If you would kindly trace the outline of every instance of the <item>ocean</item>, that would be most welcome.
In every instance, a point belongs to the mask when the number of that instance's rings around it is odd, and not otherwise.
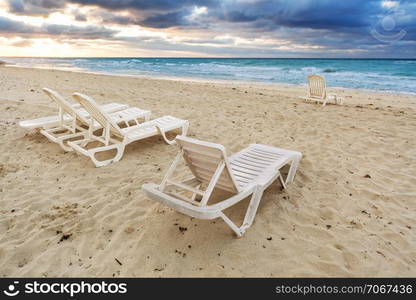
[[[64,70],[109,74],[139,76],[174,77],[215,80],[226,80],[268,83],[306,84],[306,76],[313,74],[320,74],[326,76],[328,86],[409,93],[416,93],[416,60],[402,59],[299,59],[265,58],[0,58],[0,60],[22,67],[49,68]]]

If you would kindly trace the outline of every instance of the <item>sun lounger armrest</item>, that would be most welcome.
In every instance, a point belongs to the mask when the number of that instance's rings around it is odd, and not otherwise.
[[[221,212],[219,209],[212,209],[209,207],[199,207],[178,199],[170,195],[159,190],[159,186],[153,183],[147,183],[142,185],[142,189],[147,196],[149,198],[157,201],[182,213],[186,214],[192,217],[203,219],[213,219],[221,216]]]
[[[167,144],[171,145],[176,144],[176,140],[175,139],[171,140],[169,140],[166,136],[164,131],[157,125],[156,126],[156,127],[159,133],[163,138]]]

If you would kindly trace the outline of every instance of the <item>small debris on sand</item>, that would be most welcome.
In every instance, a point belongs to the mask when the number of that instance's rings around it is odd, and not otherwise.
[[[154,271],[160,272],[164,270],[166,267],[166,265],[162,265],[164,266],[154,268]]]
[[[126,227],[128,228],[125,228],[124,232],[127,233],[131,233],[135,230],[131,227]]]
[[[68,240],[72,235],[72,233],[68,234],[63,234],[58,243],[60,243],[64,241],[64,240]]]
[[[185,227],[179,226],[178,228],[181,233],[185,233],[183,232],[187,231],[187,227]]]

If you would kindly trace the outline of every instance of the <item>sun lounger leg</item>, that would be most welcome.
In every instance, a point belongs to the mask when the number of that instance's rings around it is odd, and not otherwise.
[[[100,167],[105,166],[118,161],[122,158],[124,151],[125,146],[122,144],[116,144],[112,145],[96,148],[90,151],[89,150],[89,155],[96,167]],[[98,152],[102,152],[106,151],[116,149],[117,151],[116,155],[111,159],[101,161],[97,160],[95,156]]]
[[[174,144],[176,143],[175,139],[169,140],[166,136],[165,131],[164,131],[158,126],[156,126],[157,129],[159,133],[163,138],[166,143],[170,145]],[[182,131],[180,135],[186,136],[189,127],[189,123],[187,121],[182,127]]]
[[[95,165],[96,167],[100,167],[108,165],[121,159],[124,153],[125,143],[119,143],[100,147],[88,150],[83,148],[89,143],[95,140],[91,139],[85,138],[87,139],[74,141],[69,141],[68,144],[70,146],[77,152],[84,155],[89,157]],[[111,159],[101,161],[96,158],[95,155],[100,152],[108,151],[114,149],[118,150],[117,151],[116,155]]]
[[[230,228],[235,232],[238,237],[242,237],[244,232],[242,232],[240,228],[225,215],[226,214],[221,213],[221,217]]]
[[[223,213],[221,213],[221,217],[231,229],[235,232],[238,237],[242,237],[247,229],[251,226],[254,220],[263,192],[264,191],[262,186],[259,186],[255,188],[250,201],[243,223],[241,227],[239,227],[229,218]]]
[[[282,175],[280,173],[279,178],[280,182],[284,190],[285,188],[286,190],[286,184],[284,180],[283,179]]]
[[[243,224],[240,228],[243,234],[247,228],[248,229],[252,224],[254,220],[260,201],[264,190],[262,186],[257,186],[254,191],[251,199],[244,219]]]
[[[51,142],[59,144],[63,150],[68,152],[73,151],[72,147],[68,146],[65,142],[71,139],[79,137],[85,137],[85,134],[81,132],[75,133],[71,133],[63,135],[59,135],[57,134],[58,132],[63,130],[67,130],[68,129],[61,127],[56,128],[44,129],[40,131],[42,135],[43,135],[51,141]]]
[[[58,138],[57,141],[57,142],[63,150],[68,152],[73,151],[73,148],[69,146],[64,142],[67,141],[70,139],[72,139],[78,137],[84,137],[85,139],[85,134],[83,133],[78,133],[76,134],[72,134]]]
[[[299,163],[301,157],[297,157],[293,159],[290,166],[288,174],[286,178],[285,184],[287,185],[288,183],[293,182],[295,176]]]
[[[187,134],[189,127],[189,122],[186,122],[182,127],[182,131],[181,135],[186,136],[187,136]]]

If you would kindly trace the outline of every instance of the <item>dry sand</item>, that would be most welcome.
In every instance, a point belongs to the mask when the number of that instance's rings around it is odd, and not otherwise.
[[[346,96],[346,106],[322,106],[302,102],[297,97],[305,93],[305,87],[298,86],[196,82],[120,77],[47,70],[0,67],[0,276],[163,276],[416,276],[416,97],[338,89],[338,93]],[[176,147],[164,144],[161,138],[152,138],[129,145],[121,162],[102,168],[95,168],[89,160],[74,153],[66,153],[35,131],[25,131],[17,125],[18,121],[53,114],[57,111],[41,90],[42,86],[55,89],[68,98],[75,90],[92,96],[102,103],[120,102],[151,110],[154,117],[169,114],[191,121],[190,136],[223,144],[231,154],[252,143],[262,143],[300,151],[304,155],[294,182],[283,192],[276,183],[265,192],[254,223],[243,238],[237,239],[224,222],[192,219],[145,198],[140,188],[144,182],[160,182],[177,151]],[[241,218],[245,209],[246,201],[229,211],[231,218]]]

